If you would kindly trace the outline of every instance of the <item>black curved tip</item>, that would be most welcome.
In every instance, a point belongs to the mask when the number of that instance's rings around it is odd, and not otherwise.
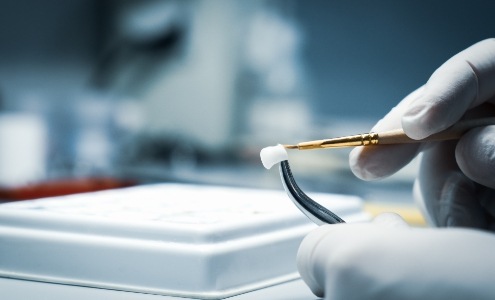
[[[327,224],[345,223],[345,221],[329,210],[307,196],[298,186],[292,174],[288,161],[284,161],[280,162],[280,172],[284,187],[287,193],[301,211],[310,219],[318,225]]]

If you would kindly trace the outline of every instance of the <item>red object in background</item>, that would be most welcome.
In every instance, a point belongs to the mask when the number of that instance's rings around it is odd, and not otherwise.
[[[0,201],[11,201],[35,199],[40,198],[58,196],[89,192],[126,187],[131,186],[136,184],[136,182],[129,180],[123,180],[119,179],[102,177],[102,178],[63,179],[31,184],[19,187],[0,187]]]

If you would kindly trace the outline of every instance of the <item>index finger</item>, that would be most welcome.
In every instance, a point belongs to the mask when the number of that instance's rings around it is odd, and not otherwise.
[[[457,122],[469,109],[490,100],[495,94],[495,37],[477,43],[454,56],[437,69],[432,75],[425,86],[424,93],[405,110],[402,120],[402,127],[407,135],[415,139],[421,139],[445,129]]]

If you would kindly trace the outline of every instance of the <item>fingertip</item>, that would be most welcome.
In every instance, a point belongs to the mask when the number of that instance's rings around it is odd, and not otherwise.
[[[318,267],[325,265],[319,261],[315,261],[314,254],[316,246],[337,226],[333,225],[323,225],[312,231],[304,238],[299,247],[297,255],[297,267],[301,277],[310,289],[317,297],[324,297],[324,279],[318,271]]]
[[[357,177],[362,180],[371,180],[368,172],[363,168],[365,164],[363,164],[362,158],[361,154],[363,149],[362,147],[357,147],[352,150],[349,155],[349,162],[350,168],[353,174]]]
[[[466,133],[459,141],[455,150],[456,161],[463,173],[472,180],[476,182],[491,188],[495,188],[495,179],[493,175],[495,167],[495,145],[493,141],[495,137],[495,126],[488,126],[473,129]]]
[[[430,123],[426,121],[428,116],[428,108],[421,106],[419,107],[412,107],[410,110],[406,111],[402,117],[401,122],[402,127],[407,136],[413,139],[418,140],[423,139],[429,136],[431,132],[432,127],[428,125]]]
[[[308,261],[312,258],[310,257],[313,247],[327,235],[329,231],[336,227],[332,225],[322,225],[317,228],[306,235],[300,245],[297,256],[299,260]]]
[[[373,159],[373,155],[369,155],[369,150],[364,147],[357,147],[352,150],[349,155],[349,162],[350,168],[353,174],[358,178],[365,181],[370,181],[379,179],[384,176],[377,170],[377,159]]]
[[[407,105],[403,108],[399,121],[398,119],[400,125],[403,129],[406,134],[411,138],[416,139],[421,139],[426,137],[430,134],[425,131],[423,124],[423,120],[428,113],[429,108],[424,104],[428,102],[424,100],[428,97],[425,97],[426,89],[425,84],[410,94],[405,98]]]
[[[391,145],[377,146],[359,147],[352,150],[349,155],[349,162],[351,170],[355,176],[363,180],[368,181],[382,179],[395,173],[410,162],[416,155],[419,148],[418,144],[411,145],[407,144],[403,145]]]

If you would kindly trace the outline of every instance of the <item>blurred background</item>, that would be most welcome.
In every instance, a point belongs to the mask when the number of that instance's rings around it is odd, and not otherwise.
[[[282,189],[277,170],[265,171],[259,160],[259,150],[265,146],[365,132],[407,94],[427,81],[431,73],[451,56],[480,40],[495,36],[495,1],[403,1],[381,0],[377,1],[215,0],[126,1],[100,0],[2,0],[0,7],[0,198],[10,200],[144,183],[170,181]],[[379,199],[408,202],[416,163],[386,180],[368,183],[358,181],[349,170],[347,160],[348,149],[290,153],[294,174],[304,190],[356,194],[370,201]]]

